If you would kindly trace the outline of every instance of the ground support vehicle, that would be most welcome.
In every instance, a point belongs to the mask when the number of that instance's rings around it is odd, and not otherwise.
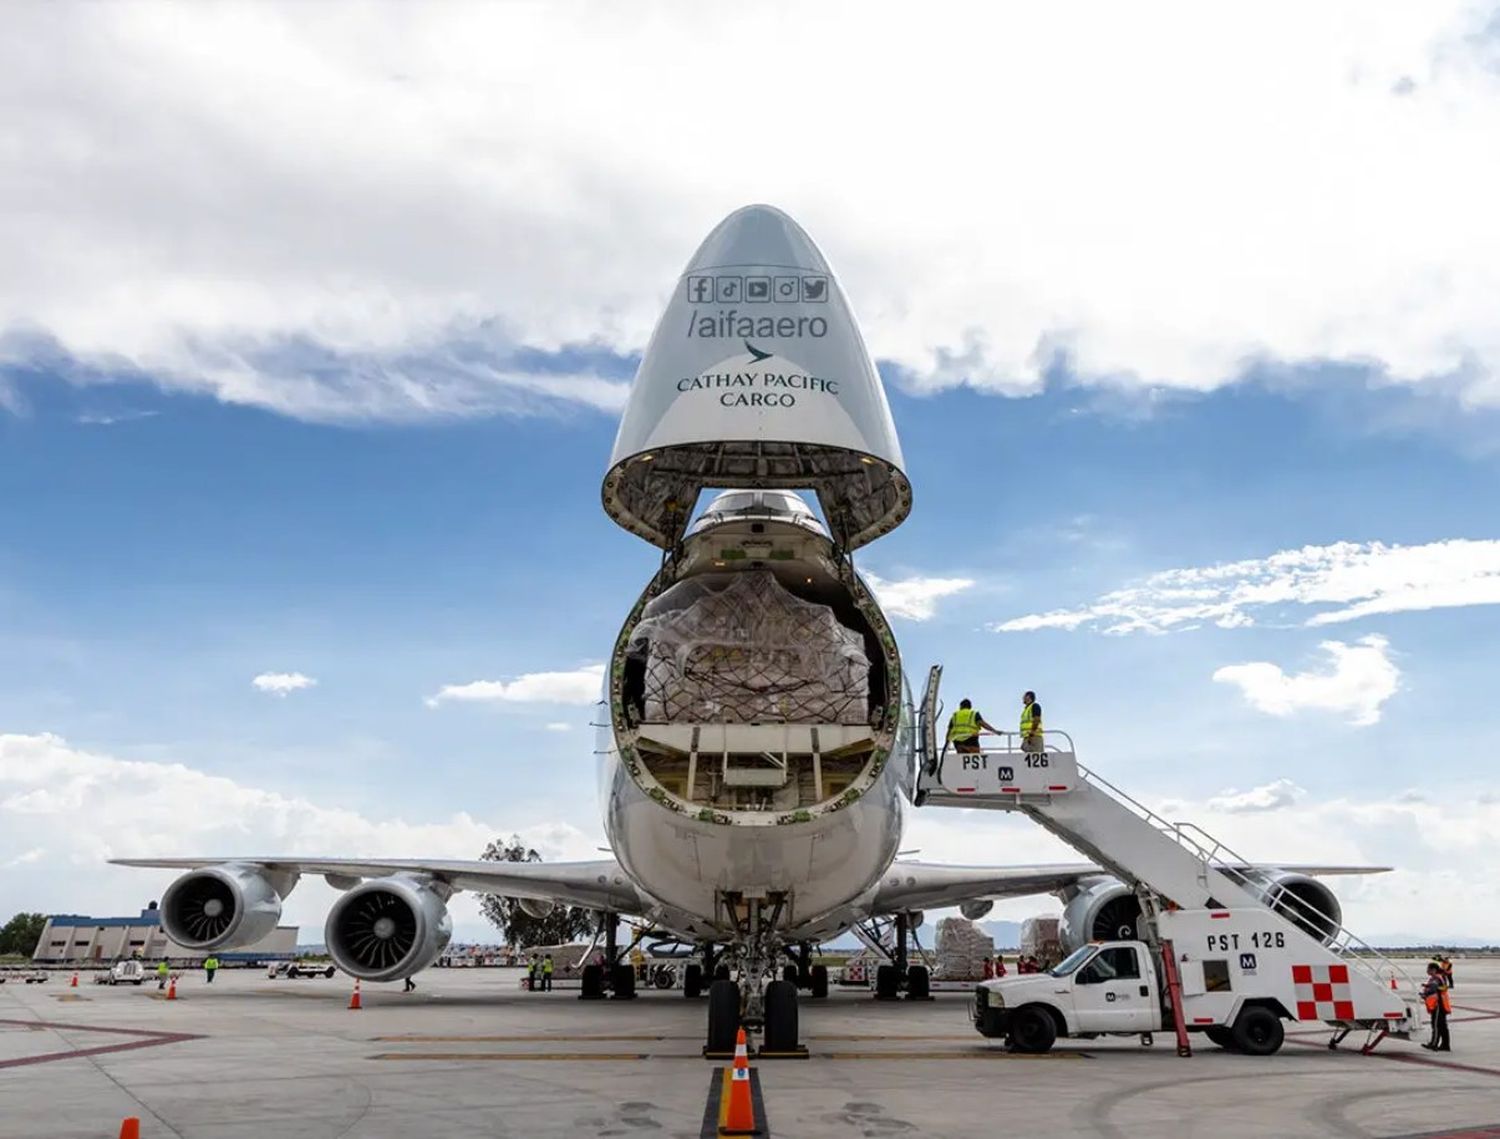
[[[97,972],[93,976],[94,983],[111,985],[126,984],[142,985],[148,977],[142,961],[135,959],[116,961],[108,970]]]
[[[269,964],[266,975],[271,979],[284,978],[294,978],[321,976],[331,979],[337,971],[332,963],[313,963],[290,961],[279,961]]]
[[[1070,736],[1048,731],[1044,740],[1002,732],[1003,745],[977,754],[950,754],[936,750],[938,665],[929,677],[919,725],[923,763],[917,783],[917,805],[1001,810],[1027,815],[1131,888],[1140,902],[1139,939],[1083,945],[1049,973],[1013,976],[981,983],[974,992],[973,1018],[982,1035],[1003,1036],[1017,1049],[1045,1051],[1059,1035],[1174,1032],[1180,1056],[1191,1055],[1190,1033],[1202,1032],[1215,1044],[1265,1055],[1280,1048],[1285,1020],[1327,1023],[1334,1031],[1329,1047],[1336,1047],[1354,1029],[1366,1030],[1365,1052],[1388,1036],[1409,1039],[1420,1031],[1425,1014],[1416,981],[1297,894],[1268,885],[1261,869],[1190,823],[1170,823],[1078,763]]]

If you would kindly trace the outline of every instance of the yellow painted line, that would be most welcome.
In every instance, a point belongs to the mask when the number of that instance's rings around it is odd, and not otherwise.
[[[376,1042],[405,1043],[454,1043],[463,1042],[486,1043],[517,1042],[657,1042],[671,1040],[697,1040],[698,1036],[654,1034],[585,1034],[575,1035],[541,1034],[459,1035],[432,1035],[414,1034],[377,1036],[370,1039]]]
[[[486,1052],[477,1053],[455,1052],[394,1052],[373,1055],[367,1059],[383,1061],[400,1061],[405,1060],[459,1062],[553,1061],[558,1062],[591,1061],[639,1061],[653,1058],[647,1053],[534,1052],[522,1053]]]
[[[721,1073],[721,1077],[719,1097],[719,1107],[717,1117],[717,1129],[722,1133],[726,1129],[729,1100],[730,1086],[733,1071],[732,1067],[725,1067]]]
[[[852,1033],[848,1034],[814,1034],[807,1037],[808,1040],[838,1041],[907,1041],[916,1042],[943,1041],[966,1044],[970,1043],[974,1034],[906,1034],[871,1033],[863,1034]]]

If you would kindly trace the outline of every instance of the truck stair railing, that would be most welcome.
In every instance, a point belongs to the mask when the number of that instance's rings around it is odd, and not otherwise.
[[[1379,984],[1388,975],[1398,975],[1414,990],[1417,986],[1413,978],[1402,968],[1307,901],[1285,890],[1277,890],[1256,876],[1256,865],[1195,824],[1170,822],[1079,762],[1078,769],[1081,777],[1103,790],[1142,819],[1167,836],[1205,865],[1224,875],[1237,885],[1263,900],[1271,910],[1325,943],[1326,948]]]

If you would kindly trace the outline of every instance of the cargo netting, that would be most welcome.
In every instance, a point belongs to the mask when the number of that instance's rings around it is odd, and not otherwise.
[[[828,606],[798,598],[765,570],[698,576],[677,584],[649,603],[632,637],[630,654],[645,661],[644,711],[647,722],[736,723],[767,722],[859,724],[869,722],[869,663],[861,634],[843,625]]]

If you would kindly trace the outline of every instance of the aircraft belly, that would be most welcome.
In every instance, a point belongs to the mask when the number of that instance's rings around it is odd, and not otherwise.
[[[805,823],[758,826],[714,824],[686,817],[651,800],[618,765],[606,815],[612,846],[621,863],[641,890],[661,904],[661,918],[686,933],[703,933],[722,927],[715,898],[722,891],[751,895],[778,892],[789,894],[792,907],[784,922],[801,926],[819,920],[865,893],[891,863],[899,844],[902,820],[899,798],[889,781],[883,780],[867,795],[839,811]]]

